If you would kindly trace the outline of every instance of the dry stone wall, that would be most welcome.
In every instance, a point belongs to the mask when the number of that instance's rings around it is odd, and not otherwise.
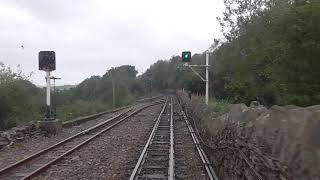
[[[220,116],[216,116],[202,103],[202,99],[193,96],[191,100],[183,93],[179,91],[178,95],[189,118],[194,120],[193,124],[198,131],[202,138],[202,143],[209,155],[212,162],[222,179],[299,179],[307,180],[320,179],[320,105],[304,108],[291,105],[283,107],[279,106],[273,106],[269,109],[261,105],[257,102],[252,102],[249,107],[244,104],[234,104],[229,112]]]
[[[31,122],[32,123],[27,123],[27,124],[16,127],[11,128],[10,130],[4,131],[0,131],[0,149],[5,146],[9,146],[13,144],[14,142],[21,141],[35,134],[36,133],[40,133],[36,131],[36,126],[35,124]]]

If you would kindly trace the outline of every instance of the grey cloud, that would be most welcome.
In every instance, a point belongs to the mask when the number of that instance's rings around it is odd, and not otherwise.
[[[40,19],[47,21],[53,21],[58,23],[62,21],[66,21],[72,19],[77,18],[81,15],[85,14],[90,13],[91,8],[90,1],[82,0],[75,0],[77,1],[71,0],[10,0],[6,2],[9,2],[26,10],[31,14],[37,18]]]
[[[37,62],[37,55],[40,50],[55,50],[57,55],[57,70],[52,74],[64,78],[57,84],[75,84],[92,75],[103,75],[105,71],[113,66],[128,64],[135,65],[140,72],[159,59],[167,59],[183,50],[189,49],[195,52],[202,52],[210,45],[213,35],[206,33],[218,31],[214,23],[192,22],[197,25],[179,26],[183,22],[178,22],[179,18],[173,18],[174,14],[180,12],[167,12],[154,6],[143,6],[151,2],[147,0],[143,0],[131,3],[133,11],[124,5],[131,0],[124,1],[74,0],[8,0],[0,2],[0,6],[9,6],[9,15],[3,14],[8,17],[0,18],[0,61],[13,66],[20,64],[25,72],[36,72],[32,78],[33,82],[41,85],[45,84],[43,72],[38,71]],[[179,3],[168,0],[163,2],[170,6],[180,8]],[[19,48],[20,44],[25,46],[24,51]],[[193,19],[201,18],[216,19],[209,17],[198,17]],[[200,0],[210,2],[215,0]],[[191,16],[197,16],[196,11]],[[27,17],[18,17],[22,15],[27,15]],[[104,3],[101,8],[99,3]],[[123,9],[113,9],[114,7]]]

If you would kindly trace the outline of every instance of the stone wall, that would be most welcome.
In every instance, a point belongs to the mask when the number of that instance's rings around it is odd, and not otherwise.
[[[39,132],[36,131],[36,127],[35,123],[31,122],[20,126],[14,127],[9,130],[5,131],[0,131],[0,149],[5,146],[9,146],[13,144],[14,142],[21,141]]]
[[[273,106],[269,109],[253,101],[249,108],[244,104],[234,104],[229,112],[217,117],[202,103],[202,99],[193,96],[191,101],[186,94],[179,92],[178,95],[190,119],[194,119],[194,125],[198,130],[203,140],[203,145],[210,157],[210,159],[218,172],[219,176],[223,179],[304,179],[320,179],[320,106],[315,106],[303,108],[291,105],[283,107],[277,106]]]

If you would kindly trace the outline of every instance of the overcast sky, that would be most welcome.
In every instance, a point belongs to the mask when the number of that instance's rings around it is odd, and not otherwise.
[[[32,82],[38,85],[45,85],[45,73],[38,70],[38,51],[43,50],[52,50],[56,52],[57,62],[57,70],[53,72],[54,76],[64,78],[56,84],[76,84],[93,75],[102,75],[111,67],[129,64],[135,66],[139,73],[143,72],[152,64],[160,59],[168,59],[173,55],[178,55],[184,50],[190,50],[194,53],[204,52],[214,40],[212,39],[221,37],[220,26],[215,17],[221,16],[223,9],[223,0],[102,0],[0,0],[0,60],[7,65],[14,66],[21,65],[21,69],[25,72],[35,72],[31,78]]]

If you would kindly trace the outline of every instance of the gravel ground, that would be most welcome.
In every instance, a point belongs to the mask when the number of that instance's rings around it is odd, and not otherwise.
[[[79,150],[66,157],[34,179],[101,179],[120,180],[129,178],[134,167],[147,140],[154,125],[154,120],[159,114],[162,105],[156,105],[146,109],[110,130],[86,145]],[[195,148],[185,122],[179,116],[177,103],[174,108],[175,112],[174,116],[175,122],[174,126],[175,136],[175,147],[176,179],[208,179],[205,171]],[[80,125],[65,129],[59,135],[48,137],[40,135],[26,139],[22,142],[17,143],[13,146],[9,148],[4,148],[0,150],[0,168],[4,167],[51,145],[92,126],[99,123],[124,111],[108,114],[95,120],[89,121]]]
[[[127,179],[131,173],[131,169],[133,169],[136,163],[136,160],[139,156],[154,124],[154,120],[157,116],[161,109],[161,105],[156,105],[146,109],[115,127],[89,143],[80,149],[65,158],[34,179],[106,179],[110,180],[117,179]]]
[[[174,127],[175,155],[175,172],[177,180],[205,180],[209,179],[207,175],[203,165],[198,154],[187,126],[182,116],[183,115],[178,113],[180,113],[178,104],[175,104],[174,109]]]
[[[119,114],[126,111],[128,109],[125,109],[120,111],[108,114],[105,115],[99,118],[81,124],[77,126],[74,126],[70,128],[64,128],[62,132],[57,135],[53,135],[49,137],[45,136],[41,133],[37,133],[33,136],[25,139],[24,140],[19,142],[15,142],[11,147],[6,147],[1,149],[0,152],[0,169],[5,167],[26,157],[41,150],[46,148],[64,139],[95,125]]]

